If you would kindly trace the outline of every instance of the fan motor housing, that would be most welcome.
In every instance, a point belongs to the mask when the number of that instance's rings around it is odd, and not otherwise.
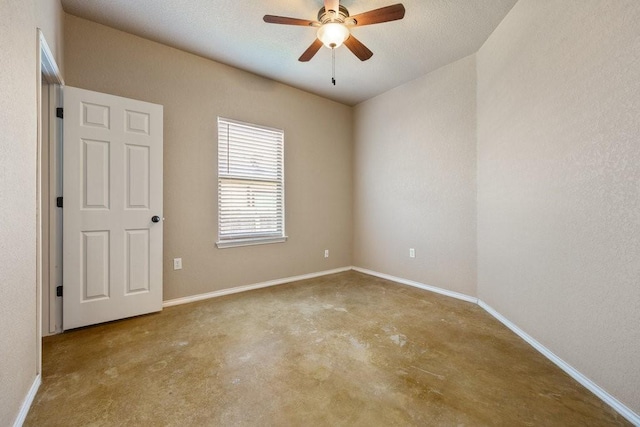
[[[330,13],[325,10],[325,6],[321,8],[318,13],[318,21],[324,24],[331,22],[335,22],[344,23],[347,18],[349,17],[349,13],[346,7],[339,5],[339,10],[337,14]]]

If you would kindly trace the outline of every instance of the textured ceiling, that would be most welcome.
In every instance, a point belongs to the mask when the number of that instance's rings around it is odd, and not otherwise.
[[[336,50],[336,87],[331,84],[331,51],[323,47],[309,63],[300,63],[297,59],[316,37],[314,28],[267,24],[261,18],[268,14],[315,20],[319,9],[323,6],[323,0],[272,0],[266,1],[230,0],[62,0],[63,9],[68,13],[193,53],[350,105],[354,105],[452,62],[476,52],[518,0],[341,0],[341,4],[353,15],[402,1],[407,11],[403,20],[356,28],[352,33],[375,53],[367,62],[361,62],[344,46]]]

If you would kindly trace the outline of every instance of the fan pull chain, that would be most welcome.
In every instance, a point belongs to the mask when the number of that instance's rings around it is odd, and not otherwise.
[[[332,48],[332,82],[334,86],[336,85],[335,74],[335,48]]]

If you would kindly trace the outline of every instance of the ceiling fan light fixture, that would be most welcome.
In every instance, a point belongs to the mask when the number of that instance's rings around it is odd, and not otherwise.
[[[323,25],[318,29],[317,36],[320,41],[327,47],[331,49],[339,48],[350,35],[349,29],[341,23],[334,22],[330,22]]]

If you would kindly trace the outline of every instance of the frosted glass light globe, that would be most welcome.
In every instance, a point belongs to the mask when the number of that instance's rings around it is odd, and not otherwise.
[[[344,25],[340,23],[333,22],[331,23],[327,23],[321,26],[318,30],[317,36],[319,40],[321,40],[325,46],[332,49],[340,47],[349,36],[350,34],[349,29]]]

